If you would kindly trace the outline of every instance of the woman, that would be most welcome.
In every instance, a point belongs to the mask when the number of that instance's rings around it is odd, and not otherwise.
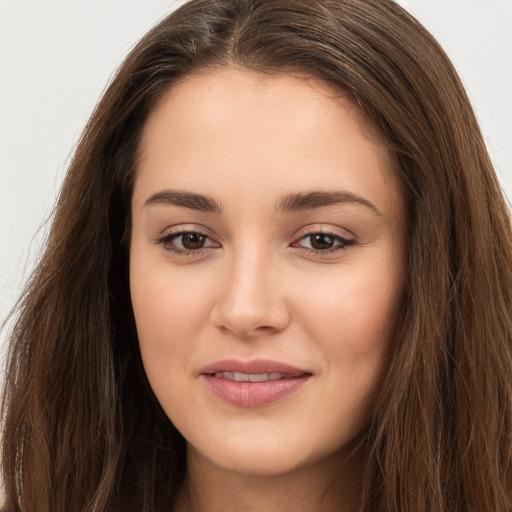
[[[200,0],[187,3],[149,32],[129,55],[95,111],[83,135],[62,190],[46,252],[26,292],[12,336],[4,396],[3,475],[7,511],[228,510],[370,510],[374,511],[509,510],[510,488],[512,241],[509,216],[468,100],[448,58],[420,25],[392,1]]]

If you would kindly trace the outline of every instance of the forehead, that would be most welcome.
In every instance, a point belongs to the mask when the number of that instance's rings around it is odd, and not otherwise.
[[[383,182],[397,186],[387,150],[371,134],[372,128],[351,96],[321,81],[303,76],[260,74],[234,68],[224,69],[190,75],[169,89],[151,114],[145,127],[140,150],[140,161],[135,182],[135,194],[141,189],[151,192],[170,186],[205,193],[233,191],[233,197],[240,198],[247,194],[270,189],[278,194],[329,187],[348,189],[360,195],[378,193]]]
[[[342,111],[344,116],[348,116],[367,134],[372,133],[372,139],[377,133],[367,117],[357,105],[355,98],[347,92],[340,90],[325,82],[309,76],[296,74],[265,74],[235,67],[226,67],[187,75],[169,88],[157,104],[149,118],[144,132],[145,136],[160,124],[170,110],[181,123],[176,129],[185,128],[182,121],[196,122],[200,120],[204,128],[212,127],[216,131],[220,126],[227,128],[235,121],[238,127],[255,128],[264,121],[277,129],[288,122],[293,121],[296,131],[310,128],[317,123],[333,108]]]

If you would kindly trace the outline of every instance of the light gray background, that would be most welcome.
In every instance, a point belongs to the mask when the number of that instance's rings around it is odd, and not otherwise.
[[[4,319],[20,293],[38,255],[46,230],[42,222],[49,217],[63,176],[82,128],[115,69],[129,50],[148,29],[183,1],[159,0],[0,0],[0,322]],[[481,124],[488,146],[507,195],[512,199],[512,0],[400,0],[401,4],[417,16],[438,39],[454,62],[466,86]],[[5,331],[0,337],[0,351],[5,341]]]

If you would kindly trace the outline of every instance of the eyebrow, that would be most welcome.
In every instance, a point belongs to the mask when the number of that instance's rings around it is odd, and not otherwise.
[[[303,211],[328,206],[339,204],[353,204],[363,206],[369,209],[376,215],[382,215],[374,204],[362,197],[347,191],[313,191],[305,193],[288,194],[276,202],[276,211],[283,213]],[[211,213],[220,215],[222,211],[220,204],[214,199],[205,195],[183,191],[173,190],[163,190],[152,195],[145,201],[144,207],[156,205],[171,205],[196,210],[205,213]]]
[[[222,214],[222,210],[219,203],[213,199],[204,195],[182,191],[172,190],[164,190],[150,196],[144,203],[144,207],[156,205],[172,205],[191,209],[206,213]]]
[[[339,204],[353,204],[363,206],[371,210],[375,215],[381,215],[381,213],[373,203],[362,197],[353,193],[346,191],[311,191],[313,192],[291,194],[287,195],[277,203],[276,210],[282,212],[294,212],[312,209]]]

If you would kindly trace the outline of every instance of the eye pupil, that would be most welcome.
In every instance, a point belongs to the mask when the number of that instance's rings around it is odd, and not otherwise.
[[[319,234],[310,235],[311,247],[317,250],[323,250],[332,248],[335,242],[334,237],[326,234],[318,233]]]
[[[205,236],[199,233],[189,232],[191,233],[186,233],[182,235],[182,243],[184,248],[188,250],[192,250],[199,249],[203,247],[205,242]]]

